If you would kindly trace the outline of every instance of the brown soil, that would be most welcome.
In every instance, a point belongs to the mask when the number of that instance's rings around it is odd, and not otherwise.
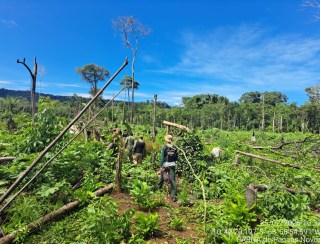
[[[170,220],[170,216],[174,216],[174,211],[181,207],[178,202],[174,202],[169,198],[165,197],[165,206],[156,209],[152,212],[157,212],[159,216],[159,227],[160,227],[158,235],[147,240],[149,244],[150,243],[165,243],[172,244],[177,243],[177,238],[180,242],[185,241],[188,243],[199,243],[201,238],[197,230],[197,229],[201,229],[201,225],[200,225],[194,221],[189,221],[186,215],[193,211],[192,207],[188,207],[186,214],[180,212],[178,216],[184,220],[183,230],[181,231],[174,230],[169,227]],[[110,195],[111,198],[116,201],[120,208],[119,214],[123,214],[127,210],[132,209],[136,209],[137,212],[143,212],[138,207],[131,196],[125,193],[120,193],[112,192]]]

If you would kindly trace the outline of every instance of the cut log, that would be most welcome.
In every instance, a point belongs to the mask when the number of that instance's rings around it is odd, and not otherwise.
[[[171,122],[167,121],[163,121],[163,125],[164,124],[168,126],[171,126],[185,130],[189,132],[191,131],[191,129],[183,125],[178,124]]]
[[[5,163],[9,161],[13,161],[16,157],[0,157],[0,164]]]
[[[255,204],[257,196],[257,192],[262,191],[264,191],[268,189],[268,186],[263,184],[248,184],[250,185],[246,187],[246,197],[247,207],[249,208],[253,206]]]
[[[71,202],[56,210],[44,216],[20,229],[5,236],[0,239],[0,244],[3,244],[10,243],[14,240],[18,233],[24,231],[26,227],[27,228],[29,232],[30,232],[38,228],[43,225],[48,223],[74,209],[82,203],[82,201],[80,200],[76,200],[72,202]],[[110,184],[94,192],[95,196],[101,196],[108,192],[112,190],[114,184]]]

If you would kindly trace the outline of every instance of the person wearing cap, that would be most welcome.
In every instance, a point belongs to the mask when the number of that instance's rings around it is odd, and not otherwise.
[[[170,194],[173,201],[177,201],[176,194],[176,179],[175,170],[176,162],[178,158],[178,151],[176,147],[172,144],[173,137],[169,134],[168,133],[165,137],[166,145],[164,145],[161,149],[160,158],[160,162],[161,172],[160,179],[158,185],[159,189],[161,189],[165,180],[165,179],[164,175],[166,171],[169,175],[170,189]]]

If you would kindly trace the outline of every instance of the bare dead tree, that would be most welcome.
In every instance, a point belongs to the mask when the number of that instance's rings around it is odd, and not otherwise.
[[[17,63],[21,63],[22,64],[26,67],[30,74],[32,79],[31,80],[31,112],[32,118],[35,114],[35,95],[36,85],[37,69],[38,64],[37,66],[36,56],[34,59],[34,68],[33,73],[27,64],[25,62],[25,57],[22,62],[21,60],[17,59]]]
[[[133,56],[131,68],[132,70],[132,102],[131,123],[133,123],[134,111],[134,78],[135,74],[134,71],[136,56],[139,49],[139,38],[143,37],[149,34],[150,34],[151,30],[148,28],[144,26],[137,20],[132,17],[134,16],[121,16],[123,17],[118,17],[118,19],[116,20],[112,20],[113,26],[116,30],[120,31],[121,35],[126,47],[131,49]]]

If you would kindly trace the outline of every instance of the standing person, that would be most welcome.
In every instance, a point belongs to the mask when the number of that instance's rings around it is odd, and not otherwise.
[[[135,165],[136,165],[142,162],[142,159],[145,157],[146,153],[146,145],[143,139],[143,136],[139,136],[138,140],[135,141],[133,148],[133,161]]]
[[[172,139],[173,139],[172,135],[169,134],[165,136],[166,145],[165,145],[161,148],[160,161],[161,173],[160,180],[158,184],[159,189],[161,189],[163,185],[165,178],[166,178],[164,174],[168,173],[169,175],[170,188],[170,193],[171,197],[174,202],[177,201],[176,194],[176,179],[175,170],[176,162],[178,158],[178,151],[176,147],[172,144]]]
[[[125,139],[125,148],[128,152],[129,154],[129,158],[132,163],[133,157],[132,159],[133,152],[133,148],[135,143],[135,139],[132,132],[130,132],[129,137],[128,135]]]

